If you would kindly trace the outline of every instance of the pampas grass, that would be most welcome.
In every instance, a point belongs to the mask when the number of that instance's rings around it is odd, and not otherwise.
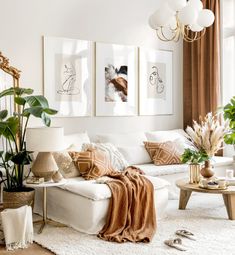
[[[228,132],[229,124],[229,122],[227,121],[221,125],[219,121],[219,116],[217,115],[213,116],[212,113],[208,113],[204,119],[203,121],[202,119],[200,124],[195,121],[193,121],[193,127],[188,127],[187,126],[186,131],[190,138],[189,137],[190,140],[199,151],[203,151],[206,152],[209,157],[213,157],[216,152],[223,148],[224,135]]]

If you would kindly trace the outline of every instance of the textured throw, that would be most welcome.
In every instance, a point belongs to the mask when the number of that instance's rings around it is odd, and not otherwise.
[[[182,163],[180,159],[181,154],[179,146],[174,142],[170,141],[166,141],[168,142],[159,143],[155,142],[144,142],[146,150],[147,150],[152,160],[155,165],[163,165],[180,164]]]
[[[110,188],[112,193],[112,196],[110,200],[108,213],[106,223],[104,227],[97,236],[104,240],[118,242],[124,242],[128,241],[135,242],[150,242],[153,237],[156,230],[156,218],[154,202],[154,189],[152,183],[146,178],[139,173],[137,168],[130,167],[121,173],[113,173],[108,176],[113,179],[106,182]]]

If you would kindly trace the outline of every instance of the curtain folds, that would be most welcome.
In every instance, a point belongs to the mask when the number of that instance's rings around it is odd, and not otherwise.
[[[196,42],[190,43],[184,41],[183,46],[183,80],[184,102],[184,129],[188,125],[192,125],[192,121],[194,120],[198,121],[200,116],[204,117],[209,112],[215,112],[220,103],[220,5],[219,0],[202,0],[204,7],[213,11],[215,15],[215,22],[211,27],[207,28],[204,36]]]

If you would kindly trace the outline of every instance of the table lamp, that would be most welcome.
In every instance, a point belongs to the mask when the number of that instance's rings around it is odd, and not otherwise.
[[[32,173],[37,177],[44,177],[44,181],[49,181],[54,173],[58,170],[58,167],[51,152],[60,151],[64,149],[64,133],[62,127],[34,127],[32,128],[27,128],[26,133],[26,147],[28,151],[34,151],[39,152],[32,166]]]

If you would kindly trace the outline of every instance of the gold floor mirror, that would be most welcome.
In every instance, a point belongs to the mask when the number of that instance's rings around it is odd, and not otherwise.
[[[19,85],[20,71],[14,67],[10,66],[9,61],[9,59],[2,55],[1,51],[0,54],[0,93],[4,90],[13,87],[19,87]],[[0,100],[0,111],[3,109],[7,109],[10,115],[14,112],[18,112],[17,106],[14,102],[14,97],[12,96],[7,96],[9,97],[4,97],[4,99]],[[5,138],[1,137],[0,142],[0,150],[8,151],[8,147],[9,145],[6,140]]]

